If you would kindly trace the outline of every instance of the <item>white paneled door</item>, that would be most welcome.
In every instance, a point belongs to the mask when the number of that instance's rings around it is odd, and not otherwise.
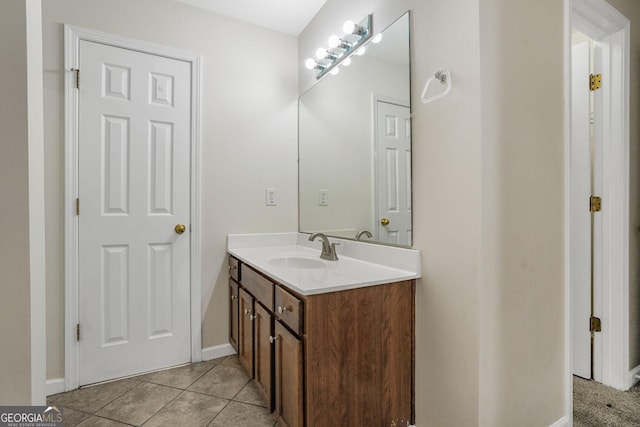
[[[410,111],[408,107],[385,102],[377,101],[376,133],[377,137],[376,195],[377,203],[377,240],[395,244],[412,245],[411,211],[411,138]]]
[[[588,209],[588,201],[591,194],[590,104],[590,93],[587,83],[590,70],[590,52],[589,41],[572,46],[572,77],[571,162],[572,206],[579,207],[571,210],[570,216],[571,238],[571,272],[572,360],[573,374],[588,379],[592,378],[592,345],[589,324],[592,308],[591,214]]]
[[[80,88],[79,93],[79,217],[79,381],[82,385],[189,362],[191,357],[190,316],[190,177],[191,65],[187,62],[82,40],[79,47]]]

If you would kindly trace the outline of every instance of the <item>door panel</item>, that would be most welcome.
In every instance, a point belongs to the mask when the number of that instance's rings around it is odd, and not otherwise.
[[[230,315],[229,326],[229,337],[230,343],[237,353],[239,350],[238,344],[239,332],[239,291],[238,284],[231,278],[228,280],[229,284],[230,303],[229,310]]]
[[[251,378],[254,378],[254,358],[253,360],[254,344],[254,324],[253,319],[254,301],[252,296],[243,289],[240,289],[239,293],[240,297],[239,304],[240,313],[239,320],[239,359]]]
[[[269,409],[273,409],[273,398],[272,394],[273,382],[272,368],[273,354],[273,346],[269,339],[272,335],[273,331],[273,316],[259,304],[255,303],[255,339],[254,343],[255,355],[255,379],[257,384],[264,394],[265,400]]]
[[[403,106],[377,101],[377,176],[376,180],[377,196],[377,240],[390,243],[406,245],[412,245],[411,214],[411,156],[410,109]]]
[[[591,194],[590,121],[590,95],[587,83],[590,69],[589,43],[585,42],[572,47],[572,107],[571,130],[571,206],[570,217],[571,273],[572,359],[573,373],[584,378],[591,378],[591,334],[589,330],[589,320],[591,313],[591,216],[588,207],[588,202]]]
[[[79,113],[79,146],[78,155],[80,214],[78,218],[79,235],[79,321],[81,328],[79,355],[81,385],[180,364],[190,361],[190,233],[176,234],[175,224],[188,224],[190,216],[190,142],[191,102],[190,65],[186,62],[81,40],[78,59],[83,79],[78,93]]]
[[[303,401],[303,375],[302,368],[303,364],[302,343],[283,326],[277,321],[275,327],[275,372],[276,406],[275,413],[279,425],[285,427],[302,427],[304,422]]]

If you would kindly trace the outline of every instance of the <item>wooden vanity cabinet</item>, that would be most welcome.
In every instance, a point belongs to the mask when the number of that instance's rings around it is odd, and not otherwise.
[[[239,263],[239,300],[238,351],[242,364],[261,389],[281,427],[318,427],[347,425],[370,426],[402,426],[414,423],[414,321],[415,281],[411,280],[348,290],[303,296],[259,273],[244,263]]]

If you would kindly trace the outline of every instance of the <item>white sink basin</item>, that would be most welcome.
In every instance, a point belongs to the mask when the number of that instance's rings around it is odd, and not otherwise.
[[[328,265],[324,261],[317,259],[305,257],[293,256],[286,256],[282,257],[269,259],[267,263],[275,267],[295,268],[302,269],[317,269],[324,268]]]

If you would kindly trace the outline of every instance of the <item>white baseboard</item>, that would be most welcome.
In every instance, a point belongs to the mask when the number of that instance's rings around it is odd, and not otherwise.
[[[233,347],[229,344],[222,344],[224,345],[219,345],[211,347],[203,348],[202,351],[202,361],[206,361],[218,358],[236,354],[236,352]]]
[[[565,417],[562,418],[550,425],[550,427],[568,427],[570,426],[570,422],[569,418],[565,416]]]
[[[65,390],[65,383],[64,378],[56,378],[54,379],[50,379],[46,380],[46,384],[45,388],[46,396],[48,396],[64,392]]]

